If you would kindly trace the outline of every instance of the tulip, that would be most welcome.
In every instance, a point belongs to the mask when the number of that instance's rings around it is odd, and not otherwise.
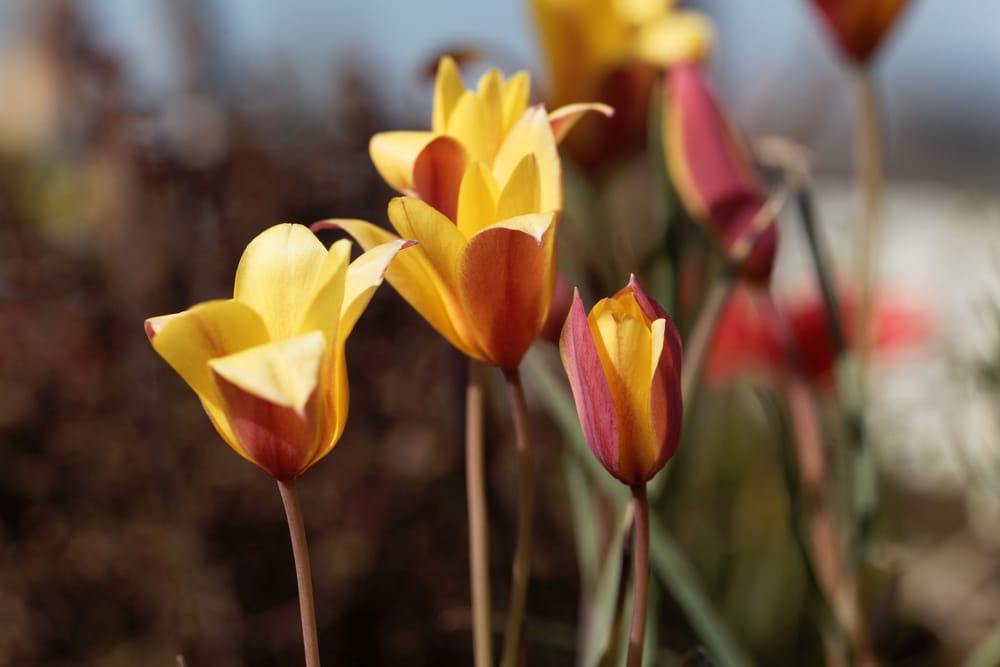
[[[505,80],[499,70],[492,69],[482,76],[475,90],[466,90],[453,57],[445,56],[440,60],[436,79],[430,131],[395,131],[378,133],[370,140],[369,151],[374,165],[386,182],[397,191],[424,200],[454,222],[458,207],[460,187],[470,163],[482,163],[502,188],[525,155],[535,154],[541,184],[538,211],[561,210],[563,200],[561,169],[555,146],[584,113],[592,110],[611,116],[612,110],[605,105],[571,104],[547,114],[542,106],[528,107],[530,75],[522,71]]]
[[[680,380],[681,364],[681,341],[673,322],[660,306],[643,291],[633,275],[628,284],[612,297],[600,300],[587,315],[577,290],[560,339],[560,350],[586,439],[596,457],[613,476],[631,487],[645,483],[661,469],[676,450],[681,433],[682,403]]]
[[[711,26],[702,14],[692,11],[676,10],[671,0],[587,0],[572,2],[561,0],[531,0],[550,74],[549,102],[556,105],[582,99],[596,99],[614,106],[616,113],[610,122],[597,123],[595,119],[583,119],[580,128],[568,143],[569,155],[581,166],[589,170],[607,167],[613,158],[633,153],[645,139],[649,95],[658,73],[665,68],[682,61],[701,61],[709,55],[712,42]]]
[[[812,0],[823,19],[830,33],[845,56],[858,63],[865,63],[872,58],[904,9],[908,5],[908,0]]]
[[[343,239],[327,250],[305,226],[281,224],[264,231],[248,245],[238,265],[233,299],[204,302],[180,313],[147,319],[145,329],[155,350],[172,366],[196,393],[218,433],[231,448],[280,482],[295,479],[332,450],[343,432],[348,412],[348,386],[344,352],[345,342],[397,252],[411,243],[398,239],[374,248],[349,264],[350,242]]]
[[[421,244],[392,264],[387,273],[388,282],[445,338],[466,355],[505,370],[515,369],[543,326],[549,310],[555,274],[555,227],[563,200],[561,168],[556,145],[584,111],[611,112],[602,105],[571,105],[548,115],[542,106],[527,107],[529,76],[522,72],[505,81],[495,69],[482,76],[475,92],[464,89],[453,60],[445,56],[438,67],[431,132],[389,132],[377,134],[370,143],[372,161],[389,184],[408,195],[391,201],[387,212],[392,226],[401,237],[417,239]],[[341,227],[366,249],[397,238],[381,228],[360,220],[334,220],[318,223],[314,228]]]
[[[681,202],[690,215],[703,226],[721,253],[730,260],[741,265],[741,276],[752,283],[766,284],[772,272],[777,244],[777,230],[772,217],[762,213],[767,198],[758,180],[743,144],[694,65],[682,63],[669,71],[665,93],[663,132],[664,150],[670,178]]]

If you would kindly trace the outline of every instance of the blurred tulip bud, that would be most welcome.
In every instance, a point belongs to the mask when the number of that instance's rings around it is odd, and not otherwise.
[[[844,55],[855,62],[862,63],[869,61],[875,54],[907,4],[909,0],[812,0],[824,21],[830,33]]]
[[[764,211],[767,198],[758,180],[744,145],[704,81],[697,67],[691,64],[680,64],[670,69],[665,87],[663,143],[670,179],[683,205],[690,215],[704,227],[715,245],[728,260],[741,265],[741,277],[752,283],[768,283],[772,271],[777,247],[777,231],[773,218]]]

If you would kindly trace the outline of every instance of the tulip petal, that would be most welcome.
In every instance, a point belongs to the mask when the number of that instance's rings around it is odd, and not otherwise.
[[[454,138],[447,136],[440,136],[429,142],[417,156],[412,165],[413,177],[412,194],[438,210],[452,221],[456,220],[460,185],[465,172],[468,159],[465,148]]]
[[[255,311],[245,304],[232,300],[219,300],[199,304],[179,314],[153,318],[147,321],[147,331],[153,330],[156,334],[151,340],[153,347],[196,393],[223,439],[242,455],[247,456],[240,448],[222,406],[222,402],[209,367],[209,361],[214,358],[231,354],[266,343],[269,339],[265,323]]]
[[[511,76],[504,84],[502,93],[503,105],[501,136],[505,135],[527,108],[529,99],[530,87],[530,74],[525,71],[520,71]]]
[[[340,316],[340,327],[338,331],[338,339],[343,342],[351,332],[356,322],[370,301],[376,289],[382,283],[389,266],[400,250],[407,248],[417,243],[409,240],[397,239],[377,246],[361,255],[350,264],[346,277],[344,298]]]
[[[379,174],[389,186],[401,193],[410,194],[414,192],[414,165],[418,157],[428,144],[439,135],[432,132],[422,131],[393,131],[374,134],[369,143],[369,155]]]
[[[609,472],[618,477],[619,461],[619,449],[618,420],[612,394],[578,290],[574,290],[573,303],[560,337],[560,353],[571,387],[585,437],[596,457]]]
[[[317,414],[313,398],[320,379],[320,370],[326,347],[325,337],[319,330],[298,337],[265,344],[233,355],[212,360],[210,366],[238,442],[248,458],[276,479],[287,480],[296,477],[320,457],[316,454],[322,445],[333,441],[330,424]]]
[[[395,258],[386,271],[386,278],[403,298],[433,327],[454,346],[466,354],[479,359],[484,358],[468,332],[455,284],[442,276],[427,253],[425,240],[420,240],[416,246]],[[324,222],[323,226],[335,226],[341,228],[349,234],[367,251],[382,244],[400,239],[383,229],[362,220],[332,220]],[[390,204],[390,208],[401,206],[394,200]],[[410,225],[404,227],[413,231]]]
[[[505,220],[519,216],[544,211],[540,207],[541,202],[540,177],[538,162],[534,154],[526,154],[511,175],[499,197],[495,219]]]
[[[432,115],[432,129],[435,134],[443,134],[446,130],[449,118],[458,100],[465,91],[464,85],[455,60],[450,56],[444,56],[439,61],[435,85]]]
[[[554,279],[554,213],[536,213],[504,221],[483,230],[470,239],[459,261],[459,297],[474,336],[490,363],[506,370],[515,368],[538,334],[548,312]]]
[[[317,330],[324,332],[329,342],[337,339],[341,310],[344,299],[344,284],[350,257],[351,245],[349,240],[343,239],[334,243],[327,251],[319,270],[312,295],[302,294],[302,299],[309,303],[309,307],[296,334]]]
[[[304,418],[306,404],[318,385],[320,367],[326,345],[326,339],[321,331],[314,331],[298,337],[275,341],[211,360],[207,363],[215,375],[222,378],[246,392],[273,404],[290,408]]]
[[[459,99],[448,121],[446,134],[454,138],[463,145],[468,152],[471,160],[491,161],[493,152],[490,147],[488,138],[489,133],[486,121],[486,114],[483,103],[474,91],[466,90]]]
[[[671,68],[666,93],[666,108],[664,132],[664,146],[671,177],[685,206],[691,214],[704,220],[711,218],[713,209],[724,202],[752,197],[762,202],[760,187],[752,170],[744,147],[708,89],[695,66],[688,64],[680,64]],[[726,221],[712,221],[724,228]],[[717,237],[724,235],[721,229],[715,232]]]
[[[706,59],[712,48],[712,26],[702,14],[692,11],[674,11],[646,25],[640,30],[633,43],[635,58],[660,67],[669,67],[680,62],[700,62]]]
[[[497,200],[499,196],[499,190],[488,167],[482,162],[477,161],[470,164],[463,179],[459,194],[458,217],[458,228],[463,237],[467,239],[486,227],[497,222]]]
[[[548,118],[556,143],[560,143],[583,115],[592,111],[603,115],[609,118],[614,116],[615,111],[611,106],[601,103],[573,103],[561,107],[548,114]]]
[[[525,155],[533,153],[537,161],[541,184],[539,211],[562,210],[563,201],[561,167],[551,126],[543,107],[539,105],[528,109],[514,125],[506,137],[493,163],[493,174],[502,190]]]
[[[499,146],[503,121],[503,76],[499,69],[491,69],[480,78],[477,87],[477,95],[479,99],[482,117],[484,153],[482,159],[490,163]]]
[[[260,234],[248,245],[241,258],[235,278],[234,299],[253,308],[265,322],[272,339],[287,338],[298,334],[310,304],[309,300],[300,296],[312,294],[327,254],[326,248],[305,226],[284,224],[272,227]]]

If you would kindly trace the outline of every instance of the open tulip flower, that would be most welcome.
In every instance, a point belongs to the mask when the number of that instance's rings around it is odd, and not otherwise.
[[[548,115],[541,106],[527,107],[529,76],[521,72],[504,82],[497,69],[484,74],[476,91],[465,90],[453,59],[446,57],[440,61],[435,93],[432,132],[384,132],[373,137],[369,149],[376,167],[390,185],[409,195],[391,200],[388,210],[389,220],[399,236],[418,240],[420,244],[388,268],[387,280],[443,336],[466,355],[506,370],[515,369],[542,327],[549,310],[555,274],[555,226],[562,207],[562,175],[556,144],[580,114],[593,109],[610,113],[603,105],[573,105]],[[315,228],[334,226],[344,229],[367,250],[397,237],[377,226],[360,220],[332,220],[316,224]]]
[[[584,119],[581,128],[569,142],[569,155],[582,166],[590,168],[605,166],[609,157],[638,148],[645,137],[649,95],[659,71],[678,62],[703,60],[711,53],[712,31],[708,20],[698,12],[675,9],[673,0],[531,0],[550,74],[548,98],[555,105],[583,99],[595,99],[610,104],[617,112],[610,122],[597,124],[593,119]]]
[[[908,0],[812,0],[842,52],[846,56],[855,62],[864,63],[872,58],[904,9],[908,5]]]
[[[777,230],[772,218],[761,215],[767,198],[757,178],[745,148],[694,64],[681,64],[670,69],[665,90],[663,140],[667,166],[672,183],[684,207],[703,227],[724,256],[742,265],[742,277],[752,283],[768,283],[773,267],[777,243]]]
[[[563,197],[561,169],[556,145],[583,114],[592,110],[611,116],[611,108],[598,104],[569,104],[548,114],[541,105],[529,107],[530,75],[522,71],[505,80],[500,70],[492,69],[482,76],[475,91],[465,89],[454,58],[446,56],[440,60],[436,79],[430,131],[395,131],[378,133],[370,140],[369,151],[375,167],[388,184],[401,193],[422,199],[454,222],[457,213],[460,187],[470,164],[480,162],[502,188],[526,155],[535,154],[541,184],[538,211],[561,210]]]
[[[342,433],[348,414],[348,386],[344,354],[345,342],[397,252],[410,243],[398,240],[376,247],[349,263],[350,241],[338,241],[328,251],[305,226],[281,224],[264,231],[247,246],[237,269],[233,299],[204,302],[183,312],[147,319],[145,328],[154,348],[181,376],[197,394],[220,436],[238,453],[279,481],[293,480],[332,450]]]
[[[643,484],[653,477],[674,453],[680,439],[682,415],[681,375],[681,341],[673,322],[660,306],[646,294],[633,276],[625,287],[613,296],[599,301],[587,315],[577,291],[561,336],[560,349],[585,436],[596,457],[613,476],[631,487]]]

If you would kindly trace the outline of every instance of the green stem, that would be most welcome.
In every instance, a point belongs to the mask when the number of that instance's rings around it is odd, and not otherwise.
[[[473,618],[474,663],[476,667],[488,667],[492,662],[491,608],[489,580],[488,527],[486,504],[483,452],[483,364],[470,358],[468,372],[468,382],[466,398],[466,482],[469,532],[470,578]]]
[[[883,157],[879,107],[871,68],[862,64],[854,72],[858,95],[857,142],[856,146],[857,176],[862,194],[862,232],[858,235],[860,270],[862,280],[856,343],[859,353],[861,377],[866,386],[872,345],[874,302],[879,276],[882,206],[884,193]]]
[[[309,556],[302,514],[294,479],[287,481],[277,481],[285,511],[291,540],[299,594],[300,612],[306,667],[320,667],[320,662]]]
[[[533,459],[528,436],[527,410],[520,376],[516,368],[504,373],[509,390],[514,424],[519,466],[519,498],[517,539],[513,564],[512,588],[506,628],[501,667],[513,667],[519,663],[523,647],[525,608],[530,565],[534,495],[534,472]]]
[[[632,486],[632,502],[634,509],[633,587],[633,608],[627,665],[631,667],[641,667],[645,634],[647,603],[649,564],[649,510],[645,482]]]

